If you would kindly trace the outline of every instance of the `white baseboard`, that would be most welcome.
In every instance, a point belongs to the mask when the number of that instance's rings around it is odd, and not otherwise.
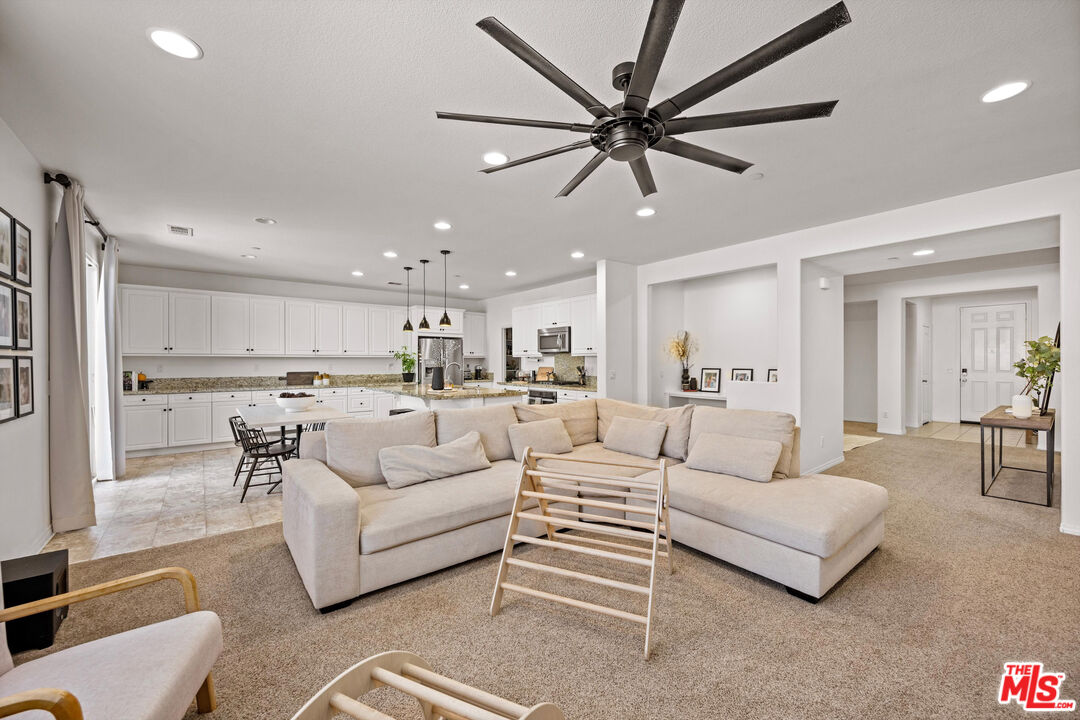
[[[126,457],[131,458],[144,457],[171,454],[189,453],[220,449],[226,449],[236,446],[231,440],[227,442],[223,442],[204,444],[180,446],[170,446],[141,450],[126,451]]]
[[[805,475],[813,474],[822,472],[843,462],[844,460],[843,454],[837,458],[832,459],[815,467],[808,470],[802,470],[802,474]]]
[[[51,525],[44,529],[41,535],[36,538],[31,546],[37,548],[37,553],[40,553],[49,542],[50,542],[54,535]]]
[[[1067,525],[1063,523],[1059,528],[1062,533],[1080,536],[1080,526],[1075,526]]]

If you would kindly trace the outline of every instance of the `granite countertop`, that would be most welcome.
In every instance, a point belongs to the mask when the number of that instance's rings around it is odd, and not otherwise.
[[[149,389],[138,391],[130,390],[123,393],[127,395],[152,395],[218,392],[287,391],[312,391],[337,388],[364,387],[401,386],[401,374],[391,374],[345,375],[333,375],[329,386],[299,385],[286,385],[285,380],[277,376],[257,376],[165,378],[154,380]],[[481,380],[469,380],[465,382],[486,382]]]
[[[590,384],[582,385],[575,383],[554,383],[530,382],[526,381],[504,382],[496,383],[499,385],[511,387],[516,387],[542,389],[571,390],[586,392],[597,392],[597,387],[594,379]]]
[[[428,400],[442,400],[505,397],[514,397],[524,395],[524,390],[504,388],[458,387],[451,390],[436,391],[427,386],[412,383],[406,384],[387,385],[371,386],[374,390],[395,394],[412,396]]]

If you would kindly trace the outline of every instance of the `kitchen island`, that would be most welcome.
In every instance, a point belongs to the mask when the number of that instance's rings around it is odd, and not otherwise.
[[[417,410],[428,409],[436,410],[458,408],[469,408],[503,404],[515,404],[524,400],[528,392],[519,389],[475,387],[459,387],[443,390],[433,390],[428,386],[410,383],[402,384],[375,386],[371,389],[397,395],[397,407]]]

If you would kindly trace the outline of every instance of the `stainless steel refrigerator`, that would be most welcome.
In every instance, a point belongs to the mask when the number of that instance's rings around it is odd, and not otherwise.
[[[432,368],[439,366],[444,368],[444,384],[462,385],[464,375],[463,368],[463,340],[459,338],[454,338],[431,336],[418,336],[418,352],[419,368],[418,381],[426,385],[430,385]]]

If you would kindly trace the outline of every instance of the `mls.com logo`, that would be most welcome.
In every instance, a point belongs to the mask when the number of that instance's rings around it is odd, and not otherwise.
[[[1043,672],[1043,663],[1033,662],[1031,663],[1005,663],[998,698],[999,703],[1005,705],[1014,701],[1026,711],[1072,711],[1076,709],[1076,700],[1058,698],[1065,677],[1064,673]]]

